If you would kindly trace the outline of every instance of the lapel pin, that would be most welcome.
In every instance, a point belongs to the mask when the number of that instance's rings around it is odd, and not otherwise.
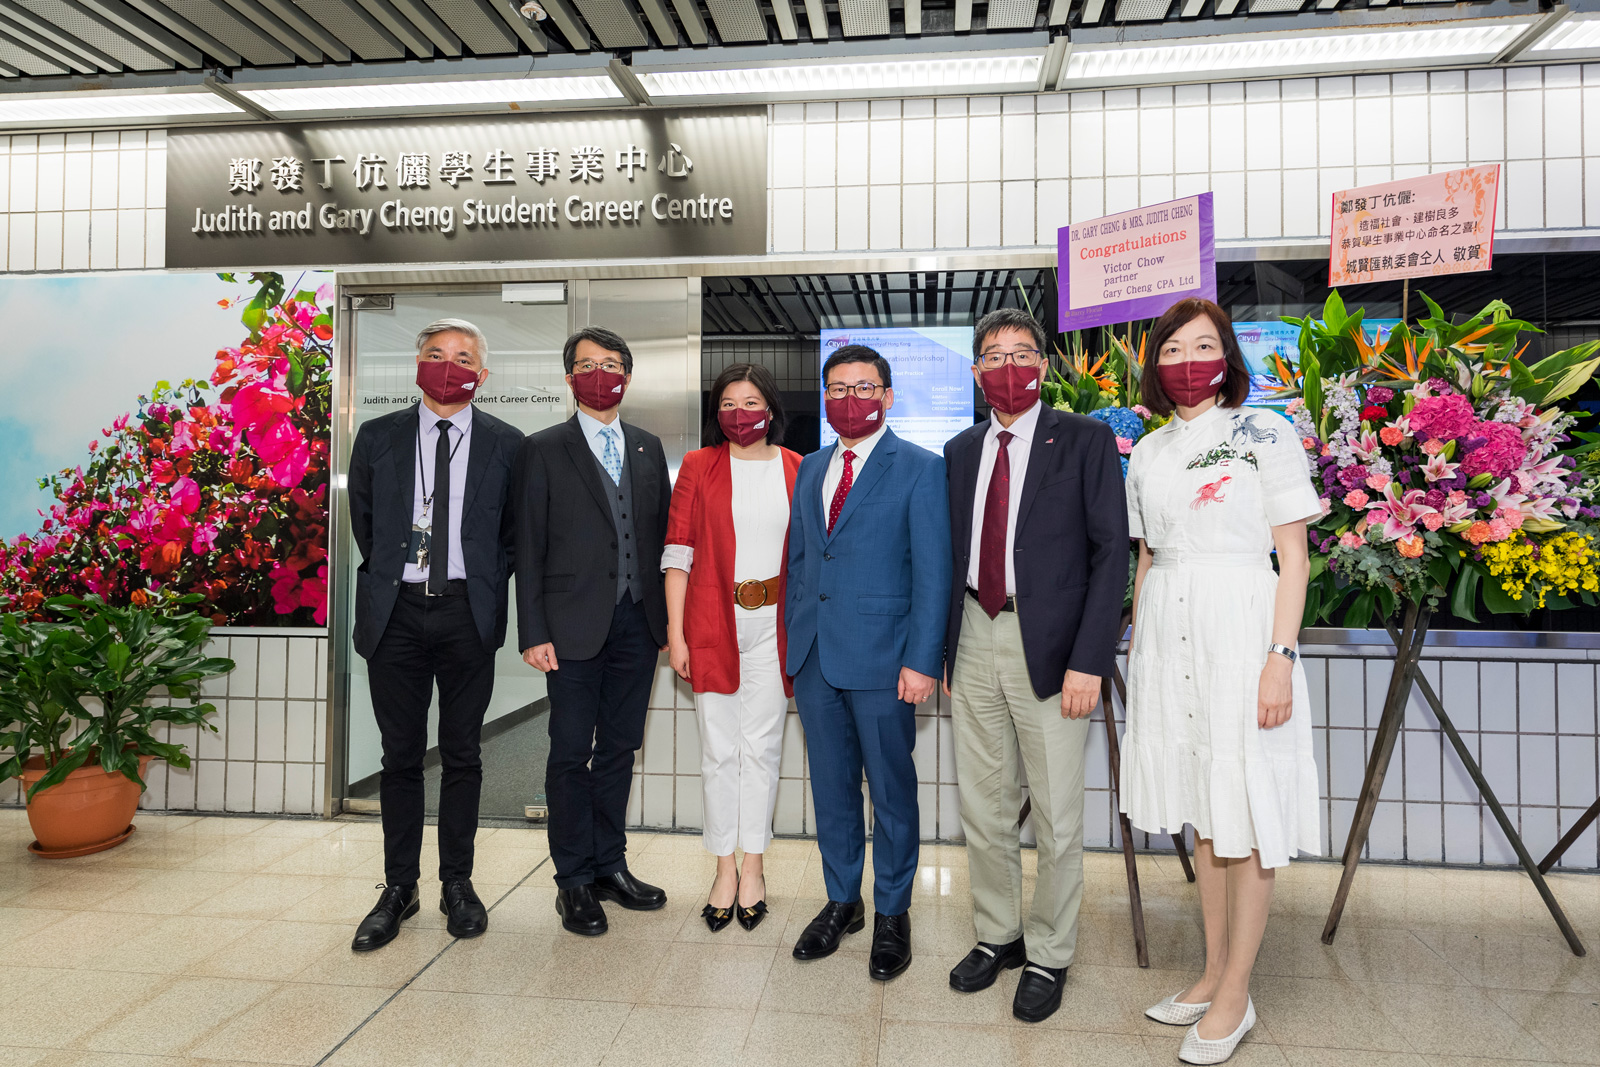
[[[1048,444],[1053,444],[1054,440],[1054,438],[1048,438],[1045,443]]]

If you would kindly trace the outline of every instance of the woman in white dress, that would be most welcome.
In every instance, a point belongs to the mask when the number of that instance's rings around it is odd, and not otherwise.
[[[1175,418],[1139,441],[1131,457],[1127,487],[1131,536],[1140,539],[1120,799],[1134,826],[1153,834],[1180,832],[1185,822],[1196,829],[1195,863],[1207,956],[1200,980],[1147,1011],[1158,1022],[1188,1026],[1178,1057],[1195,1065],[1226,1061],[1256,1020],[1248,985],[1268,916],[1275,870],[1297,853],[1322,851],[1307,683],[1296,650],[1308,576],[1307,521],[1321,514],[1304,453],[1291,424],[1274,411],[1243,407],[1249,377],[1227,314],[1213,302],[1190,299],[1172,306],[1152,329],[1157,364],[1145,371],[1144,405]]]

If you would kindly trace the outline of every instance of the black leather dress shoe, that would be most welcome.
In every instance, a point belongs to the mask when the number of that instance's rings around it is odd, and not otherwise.
[[[443,882],[439,908],[447,917],[447,929],[451,936],[459,938],[474,938],[486,932],[488,922],[486,909],[467,878]]]
[[[562,920],[563,928],[570,932],[585,936],[598,936],[607,932],[608,925],[605,913],[595,896],[590,885],[583,885],[570,889],[558,889],[555,907]]]
[[[950,973],[949,980],[951,988],[959,992],[968,993],[980,991],[993,985],[1002,970],[1011,969],[1021,966],[1026,962],[1023,939],[1019,938],[1013,942],[1002,945],[979,942],[976,946]]]
[[[376,905],[360,923],[351,946],[353,951],[360,952],[372,951],[389,943],[398,935],[402,921],[417,914],[419,910],[418,888],[415,882],[407,885],[379,886],[382,892]]]
[[[589,887],[597,898],[613,901],[628,910],[643,911],[659,910],[667,903],[666,891],[638,880],[625,869],[596,879]]]
[[[1068,968],[1051,968],[1029,962],[1024,968],[1013,1000],[1013,1016],[1022,1021],[1032,1023],[1040,1022],[1053,1015],[1060,1006],[1065,979]]]
[[[890,980],[907,969],[912,959],[909,912],[896,915],[875,914],[875,927],[869,963],[869,976],[880,981]]]
[[[823,958],[835,952],[843,935],[860,931],[865,925],[864,902],[844,903],[829,901],[803,931],[793,950],[794,958],[805,961]]]

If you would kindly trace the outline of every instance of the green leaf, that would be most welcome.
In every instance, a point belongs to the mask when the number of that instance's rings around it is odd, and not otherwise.
[[[1373,600],[1373,594],[1369,589],[1357,595],[1346,612],[1344,622],[1345,627],[1353,629],[1365,629],[1369,627],[1374,605]]]
[[[1428,576],[1435,586],[1441,589],[1448,589],[1452,570],[1450,559],[1444,555],[1436,555],[1429,563],[1427,569]]]
[[[119,641],[112,644],[107,653],[107,664],[110,674],[120,680],[124,675],[131,657],[131,650],[127,644]]]
[[[1492,614],[1528,614],[1536,605],[1535,600],[1525,590],[1522,597],[1514,599],[1508,595],[1499,582],[1492,579],[1482,583],[1483,602]]]

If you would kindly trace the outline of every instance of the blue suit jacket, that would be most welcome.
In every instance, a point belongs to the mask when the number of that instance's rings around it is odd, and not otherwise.
[[[821,498],[823,481],[834,447],[804,457],[795,482],[789,535],[786,674],[796,675],[815,645],[824,679],[839,690],[895,689],[902,666],[932,677],[941,676],[951,577],[948,491],[943,458],[899,438],[888,428],[857,474],[830,537]]]

